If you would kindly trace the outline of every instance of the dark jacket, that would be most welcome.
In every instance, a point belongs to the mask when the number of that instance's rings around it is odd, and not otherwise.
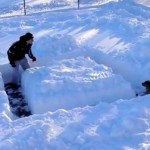
[[[23,40],[23,36],[19,38],[21,39],[20,40],[15,42],[16,43],[13,43],[7,52],[8,58],[10,62],[10,63],[14,63],[16,61],[20,60],[24,58],[27,53],[29,57],[32,58],[34,57],[32,53],[31,48],[32,45],[27,45],[24,39]]]

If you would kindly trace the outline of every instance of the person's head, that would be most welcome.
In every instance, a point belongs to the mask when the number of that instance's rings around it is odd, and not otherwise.
[[[28,44],[26,45],[31,44],[33,43],[33,38],[34,38],[32,34],[29,32],[26,33],[26,34],[20,37],[20,40],[26,42]]]
[[[144,82],[143,81],[142,86],[147,87],[149,87],[150,89],[150,81],[149,82],[148,80]]]

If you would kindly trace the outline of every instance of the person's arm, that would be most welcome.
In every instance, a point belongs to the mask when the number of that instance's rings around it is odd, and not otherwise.
[[[33,60],[31,61],[36,61],[36,58],[33,54],[31,48],[32,45],[29,45],[28,50],[28,56]]]

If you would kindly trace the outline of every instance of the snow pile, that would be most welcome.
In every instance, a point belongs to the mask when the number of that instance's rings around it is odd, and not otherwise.
[[[76,53],[77,48],[78,50],[78,46],[76,42],[72,36],[67,35],[63,35],[59,34],[52,36],[48,33],[39,33],[37,36],[37,38],[35,44],[33,46],[33,51],[36,56],[38,61],[34,64],[32,65],[41,66],[48,66],[55,62],[56,61],[60,59],[62,59],[71,53],[71,54],[75,52]],[[72,58],[72,55],[71,56]]]
[[[0,116],[2,125],[7,123],[7,122],[11,120],[12,116],[13,117],[11,112],[10,111],[9,103],[8,100],[6,92],[4,90],[4,84],[1,73],[0,74],[0,104],[1,102],[0,109]]]
[[[140,97],[135,99],[130,100],[122,100],[115,102],[111,104],[105,103],[100,103],[99,105],[92,107],[76,108],[72,110],[68,111],[64,110],[57,110],[56,112],[52,112],[46,113],[42,115],[34,115],[28,118],[21,119],[11,122],[7,123],[5,126],[1,126],[0,135],[1,142],[0,143],[0,150],[24,150],[28,149],[31,150],[35,149],[39,150],[43,149],[47,150],[52,149],[62,150],[63,149],[73,149],[77,150],[82,149],[92,149],[97,150],[101,149],[106,150],[134,149],[138,150],[142,149],[145,150],[150,148],[147,142],[149,138],[149,124],[150,120],[148,116],[150,115],[149,112],[150,105],[149,96],[146,96],[141,99]]]
[[[33,113],[44,113],[48,111],[54,111],[58,109],[71,109],[77,107],[82,107],[88,105],[95,105],[102,101],[107,102],[111,102],[115,101],[120,98],[129,99],[135,96],[135,94],[130,84],[121,77],[121,76],[113,74],[111,69],[103,65],[99,65],[93,61],[89,58],[79,57],[75,59],[68,59],[61,61],[53,66],[45,67],[40,67],[32,68],[23,73],[22,81],[22,85],[23,85],[26,98]],[[31,83],[32,80],[32,85]]]

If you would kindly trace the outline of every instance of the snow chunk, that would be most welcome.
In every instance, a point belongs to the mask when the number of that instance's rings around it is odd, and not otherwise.
[[[52,62],[53,61],[61,57],[62,57],[68,53],[75,51],[77,48],[78,50],[78,46],[75,40],[72,36],[68,35],[63,36],[65,35],[58,34],[52,37],[49,35],[44,35],[48,33],[43,32],[45,33],[39,33],[38,35],[39,39],[38,40],[34,46],[33,48],[34,52],[35,55],[40,62],[36,62],[36,65],[40,66],[45,65],[47,66],[51,64]],[[44,48],[43,46],[44,44]]]
[[[54,111],[61,108],[66,109],[71,109],[77,107],[82,107],[88,105],[96,105],[101,101],[108,102],[112,102],[122,98],[127,99],[134,97],[134,93],[129,83],[122,78],[121,76],[113,74],[111,69],[103,65],[100,65],[88,58],[79,57],[75,59],[70,59],[64,60],[55,65],[48,67],[40,67],[32,68],[24,72],[22,78],[22,82],[25,94],[29,104],[33,113],[43,113],[49,111]]]

